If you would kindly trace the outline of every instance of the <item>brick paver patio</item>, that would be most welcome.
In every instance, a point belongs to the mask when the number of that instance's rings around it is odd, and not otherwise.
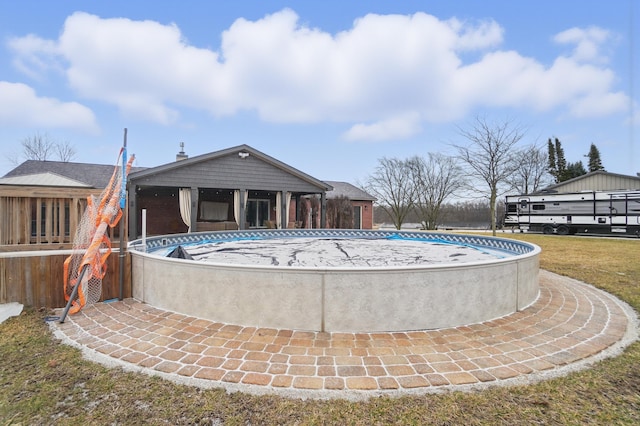
[[[426,392],[442,389],[461,389],[488,384],[504,384],[541,379],[572,370],[578,365],[614,353],[637,338],[636,316],[632,309],[613,296],[585,284],[541,270],[540,275],[541,296],[532,306],[515,314],[483,323],[447,329],[385,333],[329,333],[250,327],[219,323],[162,310],[132,299],[111,303],[101,303],[86,307],[63,324],[51,322],[56,334],[66,343],[80,346],[89,357],[103,363],[159,375],[182,383],[258,393],[278,393],[289,396],[345,397]]]

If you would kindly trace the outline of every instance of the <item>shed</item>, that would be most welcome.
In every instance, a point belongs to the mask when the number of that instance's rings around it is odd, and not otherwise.
[[[640,176],[632,176],[613,173],[602,171],[593,171],[581,176],[549,186],[538,192],[545,192],[568,193],[586,191],[630,190],[640,190]]]

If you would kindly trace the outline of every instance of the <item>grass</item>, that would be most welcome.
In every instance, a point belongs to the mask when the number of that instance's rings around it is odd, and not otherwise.
[[[178,385],[155,377],[106,368],[83,359],[78,350],[61,344],[53,338],[43,319],[49,312],[28,310],[0,325],[0,426],[16,424],[198,424],[202,425],[293,424],[317,425],[330,424],[366,425],[385,424],[483,425],[580,424],[609,425],[640,424],[640,342],[635,342],[620,356],[602,361],[589,369],[529,386],[499,387],[471,393],[452,392],[397,398],[379,397],[365,402],[294,400],[273,396],[257,396]],[[594,285],[616,295],[640,312],[640,241],[614,239],[513,234],[499,235],[536,243],[542,247],[541,267]]]

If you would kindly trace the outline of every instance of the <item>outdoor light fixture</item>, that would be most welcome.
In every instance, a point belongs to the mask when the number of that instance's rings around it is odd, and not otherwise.
[[[239,152],[238,155],[240,158],[244,159],[248,157],[249,155],[249,153],[247,152]]]

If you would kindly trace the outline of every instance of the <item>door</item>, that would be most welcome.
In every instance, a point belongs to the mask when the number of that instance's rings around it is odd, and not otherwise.
[[[611,225],[627,225],[627,199],[626,194],[611,194],[609,211],[610,209],[610,221]]]
[[[519,197],[518,200],[518,222],[522,224],[530,224],[530,219],[531,211],[530,198],[528,197]]]
[[[249,228],[261,228],[266,226],[265,221],[269,220],[269,200],[261,199],[250,199],[247,201],[246,212],[246,223]]]
[[[360,206],[354,206],[353,209],[353,223],[354,229],[362,229],[362,207]]]

